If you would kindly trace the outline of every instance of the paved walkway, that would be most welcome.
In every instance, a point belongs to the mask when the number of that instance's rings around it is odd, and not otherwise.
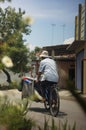
[[[16,98],[20,99],[21,97],[21,92],[20,92],[16,89],[13,89],[9,90],[0,90],[0,96],[9,96],[9,95],[13,98],[11,99]],[[59,94],[61,99],[71,100],[75,100],[75,98],[70,91],[66,90],[59,90]],[[86,98],[86,93],[85,95],[81,95],[81,98],[82,96],[85,100]]]
[[[59,93],[61,99],[72,100],[74,100],[75,99],[71,92],[67,90],[60,90]]]
[[[21,91],[20,93],[17,89],[13,89],[11,90],[6,90],[0,91],[0,97],[7,96],[10,101],[15,103],[19,103],[22,102],[21,97]],[[73,100],[78,101],[72,94],[70,91],[66,90],[59,90],[60,99],[68,100],[72,101],[71,100],[75,101]],[[79,103],[85,111],[86,112],[86,95],[81,95],[82,98],[79,100]],[[83,100],[84,98],[85,100]]]
[[[62,99],[75,100],[75,98],[69,90],[61,90],[60,89],[59,94]],[[86,94],[79,94],[82,98],[86,100]]]

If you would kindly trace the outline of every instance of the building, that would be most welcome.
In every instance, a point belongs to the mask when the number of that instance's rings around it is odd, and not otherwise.
[[[53,57],[56,62],[58,67],[59,77],[59,81],[58,86],[61,88],[67,88],[68,84],[67,84],[69,80],[70,80],[74,81],[75,79],[75,54],[74,52],[76,51],[72,50],[69,50],[67,49],[69,45],[70,44],[62,44],[64,45],[49,46],[43,47],[43,50],[47,50],[49,53],[49,55]]]
[[[67,48],[71,48],[68,50],[71,50],[75,48],[76,59],[75,66],[75,83],[78,90],[79,90],[84,94],[86,94],[86,0],[85,0],[84,4],[79,4],[78,12],[78,16],[75,17],[75,41]]]
[[[86,94],[86,41],[81,40],[79,41],[75,41],[66,49],[73,51],[71,50],[75,50],[76,55],[75,68],[75,82],[76,88],[84,94]]]
[[[86,0],[85,0],[84,4],[79,4],[78,11],[78,16],[75,17],[75,40],[86,40]]]
[[[75,87],[79,90],[84,94],[86,94],[86,0],[84,4],[79,4],[79,8],[78,12],[79,12],[78,16],[75,17],[75,41],[71,44],[66,44],[68,45],[62,44],[64,45],[47,46],[43,47],[43,50],[47,50],[48,51],[50,56],[51,56],[55,59],[58,66],[59,74],[60,78],[59,80],[59,84],[58,84],[60,88],[66,88],[67,86],[67,80],[71,80],[72,82],[75,81]]]

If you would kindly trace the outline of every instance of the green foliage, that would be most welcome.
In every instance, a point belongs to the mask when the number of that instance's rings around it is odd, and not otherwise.
[[[18,12],[16,12],[15,8],[7,7],[7,9],[6,7],[4,11],[1,7],[0,10],[0,22],[1,20],[0,24],[1,22],[0,27],[0,33],[2,40],[3,41],[8,43],[12,46],[15,42],[16,44],[20,39],[22,42],[23,33],[27,35],[30,34],[31,31],[29,27],[31,26],[29,24],[28,26],[25,22],[24,24],[23,17],[21,17],[25,14],[24,10],[23,13],[20,8]]]
[[[0,125],[4,125],[7,126],[8,130],[17,130],[21,129],[26,130],[31,130],[32,128],[35,124],[35,123],[32,119],[28,118],[30,119],[26,119],[24,116],[24,112],[26,109],[27,105],[24,105],[22,108],[22,104],[17,104],[13,105],[10,103],[9,102],[7,99],[7,97],[3,100],[5,101],[1,101],[4,99],[0,99],[1,100],[0,103]]]
[[[57,126],[55,124],[54,119],[52,119],[52,123],[51,130],[57,130]]]
[[[68,124],[68,120],[65,121],[65,122],[61,124],[60,122],[60,130],[61,130],[62,127],[62,130],[68,130],[66,129],[71,130],[76,130],[76,125],[75,121],[72,127],[69,125]],[[61,125],[62,125],[62,126],[61,127]]]
[[[44,127],[43,129],[45,130],[49,130],[48,122],[45,118]]]
[[[28,62],[29,58],[29,52],[27,48],[23,45],[21,46],[23,47],[18,48],[20,47],[13,47],[10,51],[10,56],[14,64],[13,68],[11,70],[18,73],[18,72],[27,71],[28,67],[25,65],[27,65],[29,61]]]
[[[41,48],[37,46],[36,46],[34,50],[35,52],[36,53],[41,51]]]
[[[40,53],[41,49],[40,47],[36,46],[34,50],[30,52],[30,57],[32,60],[36,60],[37,58],[36,54],[39,53]]]
[[[17,81],[13,81],[9,84],[8,88],[9,87],[8,89],[17,89],[19,87],[19,83]]]
[[[2,63],[1,62],[1,58],[5,55],[9,56],[12,59],[14,66],[12,69],[12,71],[16,72],[25,71],[27,70],[27,66],[29,55],[28,57],[29,52],[29,48],[28,50],[27,48],[24,44],[23,35],[29,35],[31,32],[30,25],[28,23],[24,22],[23,17],[23,16],[25,13],[25,11],[21,11],[21,10],[20,8],[18,12],[16,12],[15,8],[8,7],[3,10],[4,9],[0,8],[0,69],[4,68],[3,67]]]
[[[11,2],[11,0],[0,0],[0,2],[5,2],[6,1]]]
[[[59,122],[59,126],[55,124],[55,122],[53,118],[52,119],[52,123],[51,128],[48,124],[48,120],[49,121],[48,119],[47,121],[45,117],[44,127],[43,128],[39,127],[38,126],[39,130],[76,130],[76,123],[73,124],[73,126],[68,125],[68,121],[67,120],[63,122],[65,123],[62,123],[60,120]]]

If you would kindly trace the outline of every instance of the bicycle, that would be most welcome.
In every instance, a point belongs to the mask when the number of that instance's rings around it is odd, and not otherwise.
[[[60,106],[60,98],[57,88],[57,84],[54,84],[46,87],[45,97],[44,106],[46,110],[50,111],[50,114],[53,116],[57,116],[59,112]],[[22,89],[22,99],[30,96],[34,93],[34,84],[35,80],[29,77],[27,77],[23,79],[23,83],[22,86],[23,84]],[[36,101],[38,100],[35,101],[37,102],[41,102],[41,100]],[[39,91],[38,92],[40,95]]]
[[[57,116],[59,112],[60,106],[60,97],[57,89],[57,85],[55,84],[54,84],[51,86],[46,87],[45,97],[46,99],[44,103],[44,105],[47,111],[48,110],[49,110],[52,116]]]

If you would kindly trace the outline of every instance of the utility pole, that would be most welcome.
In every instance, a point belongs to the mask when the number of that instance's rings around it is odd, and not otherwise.
[[[63,41],[64,43],[64,39],[65,27],[67,25],[64,24],[62,25],[63,31]]]
[[[54,27],[57,25],[55,24],[51,24],[52,26],[52,38],[51,43],[53,46],[54,38]]]

